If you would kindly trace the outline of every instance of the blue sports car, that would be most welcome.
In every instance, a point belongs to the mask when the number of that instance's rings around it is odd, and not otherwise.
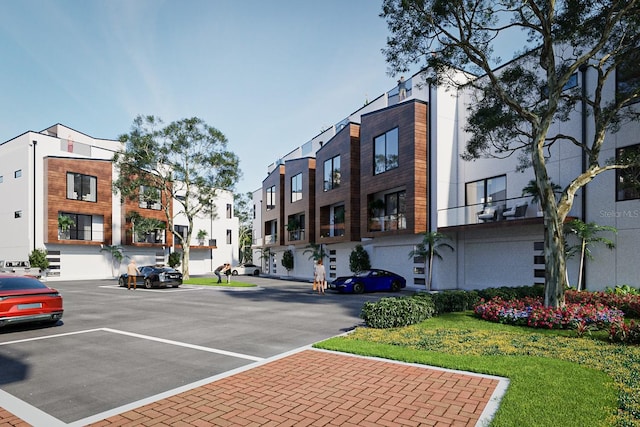
[[[396,292],[406,287],[406,281],[403,277],[389,271],[378,269],[369,269],[351,276],[339,277],[329,284],[327,288],[343,292],[358,293],[380,291],[392,291]]]

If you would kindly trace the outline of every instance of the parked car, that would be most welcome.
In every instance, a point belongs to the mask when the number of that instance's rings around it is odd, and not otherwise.
[[[232,275],[236,276],[239,275],[249,275],[258,276],[261,272],[261,268],[251,263],[244,263],[237,266],[232,267]]]
[[[150,265],[146,266],[140,266],[139,269],[141,273],[137,278],[137,282],[139,283],[145,288],[149,289],[155,287],[178,287],[182,284],[183,278],[182,273],[175,269],[164,265]],[[120,275],[118,283],[120,287],[127,286],[128,276],[127,272]]]
[[[358,293],[380,291],[392,291],[396,292],[406,287],[406,280],[401,276],[389,271],[378,269],[370,269],[351,276],[338,277],[328,285],[328,288],[342,292],[354,293]]]
[[[34,277],[9,274],[0,274],[0,327],[5,325],[31,322],[56,323],[63,317],[63,299],[60,293],[56,290],[47,286]]]
[[[37,278],[41,278],[41,272],[39,268],[32,268],[29,260],[0,260],[0,273],[11,273],[19,275],[24,275],[33,276]]]

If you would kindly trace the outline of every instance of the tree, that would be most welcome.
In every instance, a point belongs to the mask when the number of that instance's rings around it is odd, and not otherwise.
[[[349,268],[353,273],[357,274],[363,271],[371,268],[370,258],[368,253],[361,244],[357,244],[350,254],[349,261]]]
[[[289,271],[293,269],[294,265],[294,257],[293,252],[289,249],[284,251],[281,262],[282,266],[287,270],[287,274],[289,274]]]
[[[239,262],[251,262],[253,258],[252,243],[253,245],[253,224],[252,220],[253,216],[253,208],[252,203],[253,195],[250,191],[239,195],[234,198],[234,211],[239,220]]]
[[[123,250],[122,246],[118,245],[105,245],[101,247],[100,252],[106,252],[110,254],[111,260],[111,264],[112,276],[116,276],[114,272],[116,267],[120,265],[121,262],[124,258]]]
[[[309,256],[309,260],[312,260],[317,261],[326,257],[326,253],[322,244],[310,243],[303,252],[303,254],[310,254]]]
[[[422,62],[430,84],[445,84],[468,91],[473,97],[465,130],[471,134],[463,158],[471,160],[486,156],[505,157],[519,152],[522,168],[532,166],[544,214],[545,306],[556,307],[564,306],[564,289],[566,284],[563,224],[572,206],[577,191],[606,170],[629,168],[630,164],[617,160],[601,161],[600,154],[606,136],[617,131],[623,123],[640,120],[640,108],[636,102],[640,95],[640,82],[633,70],[640,58],[640,7],[637,0],[613,0],[604,3],[581,0],[559,2],[538,0],[519,2],[511,0],[384,0],[381,16],[386,18],[391,34],[383,51],[393,73],[407,72],[409,65]],[[547,155],[553,147],[569,144],[581,150],[586,161],[584,169],[567,184],[558,199],[554,193],[547,168]],[[591,120],[593,137],[588,140],[559,132],[552,124],[570,120],[572,111],[583,110],[585,120]],[[515,60],[499,68],[494,66],[502,60],[493,53],[507,40],[516,37],[519,31],[526,37],[523,51],[514,53]],[[606,86],[615,85],[616,69],[631,77],[617,89],[615,97],[607,96]],[[588,86],[570,88],[570,82],[578,72],[592,77]],[[470,73],[484,77],[460,79],[461,70]]]
[[[182,258],[182,254],[179,252],[174,252],[176,251],[169,253],[168,260],[168,265],[172,268],[177,268],[181,263]]]
[[[165,127],[159,118],[152,116],[138,116],[134,121],[130,133],[119,136],[124,148],[115,154],[113,160],[120,172],[118,179],[114,181],[114,191],[129,199],[134,200],[140,197],[140,188],[151,188],[159,190],[159,196],[154,199],[154,203],[159,203],[167,221],[168,228],[182,248],[183,275],[186,280],[189,276],[189,245],[193,231],[193,219],[199,215],[214,215],[215,207],[212,202],[220,190],[232,191],[241,174],[238,167],[238,157],[232,152],[227,150],[227,139],[220,131],[208,125],[200,118],[189,118],[173,122]],[[182,235],[175,230],[174,217],[183,214],[188,223],[186,234]]]
[[[609,239],[597,235],[600,233],[606,231],[617,233],[617,228],[610,226],[601,226],[594,222],[585,223],[578,219],[574,219],[565,225],[565,229],[566,233],[574,235],[578,239],[579,243],[573,246],[568,246],[567,258],[571,258],[574,254],[579,253],[580,259],[579,276],[577,286],[577,291],[581,290],[584,265],[585,258],[593,259],[590,248],[591,244],[602,243],[611,250],[615,247],[615,243]]]
[[[454,252],[454,248],[443,240],[450,240],[448,236],[438,232],[433,231],[431,232],[423,232],[423,239],[420,243],[416,245],[414,250],[410,251],[409,258],[419,257],[423,259],[425,267],[426,269],[428,261],[428,279],[426,283],[426,290],[431,291],[432,278],[433,262],[434,258],[443,259],[438,249],[441,248],[447,248]]]

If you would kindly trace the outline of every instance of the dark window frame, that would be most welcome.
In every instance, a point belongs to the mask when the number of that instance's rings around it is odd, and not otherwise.
[[[323,191],[328,191],[340,187],[341,181],[341,162],[340,155],[337,155],[327,160],[323,163]]]
[[[99,200],[97,196],[98,190],[98,180],[97,176],[84,174],[83,173],[67,171],[66,176],[66,198],[69,200],[75,200],[95,203]],[[69,188],[69,180],[70,176],[73,176],[73,188]],[[92,182],[94,183],[95,194],[91,192]],[[88,192],[86,190],[88,186]]]
[[[303,199],[303,174],[299,173],[291,177],[290,181],[291,185],[290,196],[291,203],[299,201]]]
[[[399,127],[395,127],[382,134],[375,137],[373,141],[373,171],[374,175],[379,175],[385,172],[398,168],[400,163],[399,146]],[[389,137],[395,133],[395,141]],[[380,149],[384,149],[384,153],[378,151]],[[395,159],[391,157],[395,155]],[[393,150],[395,147],[395,153]]]
[[[616,169],[616,186],[615,190],[616,196],[616,202],[640,199],[640,166],[634,166],[624,169]],[[635,151],[635,155],[637,159],[640,159],[640,144],[635,144],[624,147],[616,148],[616,161],[620,162],[621,158],[625,150],[630,150]],[[625,179],[631,182],[626,186]]]

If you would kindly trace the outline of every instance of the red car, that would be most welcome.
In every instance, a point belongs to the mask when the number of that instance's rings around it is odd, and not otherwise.
[[[11,275],[0,275],[0,327],[11,324],[34,322],[39,322],[55,324],[63,317],[63,300],[61,295],[58,291],[47,286],[34,277]]]

